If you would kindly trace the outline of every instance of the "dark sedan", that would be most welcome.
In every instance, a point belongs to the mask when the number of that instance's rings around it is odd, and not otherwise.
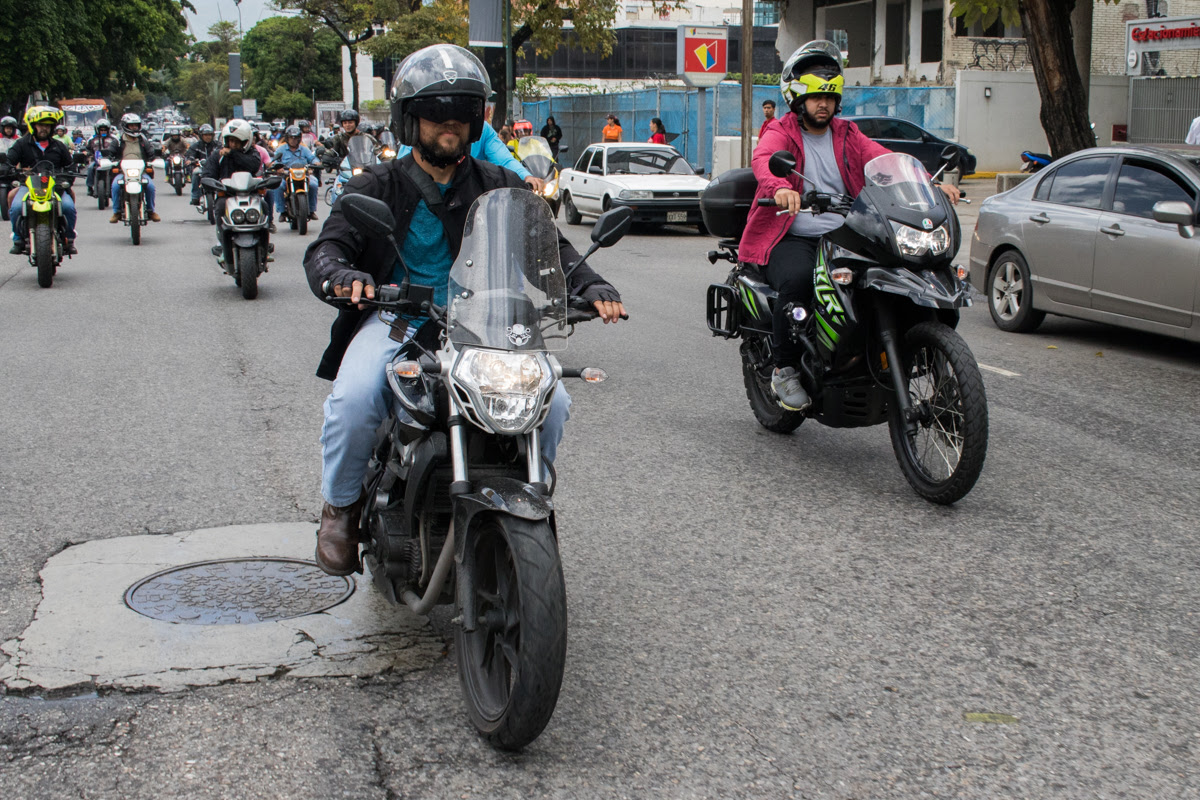
[[[893,151],[910,154],[919,160],[932,175],[940,166],[940,154],[947,145],[959,147],[961,175],[966,176],[975,173],[976,158],[965,146],[939,137],[908,121],[890,117],[872,116],[851,116],[845,118],[855,123],[866,136]]]

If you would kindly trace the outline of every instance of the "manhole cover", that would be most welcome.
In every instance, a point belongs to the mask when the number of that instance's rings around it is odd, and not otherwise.
[[[143,615],[167,622],[208,625],[225,624],[246,624],[291,618],[319,612],[337,605],[350,597],[356,587],[352,579],[327,575],[312,562],[282,558],[247,558],[200,562],[172,568],[143,578],[128,589],[125,595],[126,606]]]

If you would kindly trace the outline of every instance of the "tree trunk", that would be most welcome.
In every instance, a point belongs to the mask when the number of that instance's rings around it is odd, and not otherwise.
[[[1074,9],[1070,18],[1073,31],[1073,42],[1076,64],[1079,71],[1082,84],[1085,106],[1090,107],[1090,83],[1092,48],[1094,0],[1076,0]]]
[[[1064,0],[1019,0],[1019,11],[1041,101],[1040,119],[1050,146],[1052,157],[1056,159],[1095,145],[1079,72],[1075,60],[1070,19],[1070,4]]]
[[[357,47],[353,45],[348,46],[349,54],[349,65],[352,88],[352,108],[357,111],[359,110],[359,87],[357,71]]]

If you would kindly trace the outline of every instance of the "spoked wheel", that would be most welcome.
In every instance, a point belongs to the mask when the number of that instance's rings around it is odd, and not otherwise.
[[[133,245],[139,245],[141,236],[140,211],[140,195],[130,195],[128,199],[128,217],[130,225],[130,233]]]
[[[910,400],[919,414],[911,431],[895,403],[889,403],[889,428],[894,451],[908,482],[923,498],[938,504],[952,504],[969,493],[979,477],[986,455],[988,435],[988,407],[980,370],[968,346],[954,330],[941,323],[926,322],[909,329],[905,343],[906,379]]]
[[[748,399],[755,417],[763,427],[776,433],[789,434],[803,423],[805,416],[803,412],[790,411],[781,407],[771,385],[771,376],[773,368],[768,364],[759,369],[754,364],[759,361],[756,344],[750,341],[744,341],[741,347],[744,383]]]
[[[53,234],[52,225],[45,218],[39,218],[32,227],[32,236],[38,283],[41,288],[51,288],[55,271],[55,256],[53,244]]]
[[[257,280],[258,274],[257,249],[253,247],[235,247],[234,253],[236,272],[238,276],[243,298],[247,300],[255,299],[258,293]]]
[[[459,614],[468,603],[473,605],[478,623],[471,634],[456,627],[455,638],[460,678],[469,715],[480,734],[496,747],[516,751],[535,739],[548,723],[557,702],[565,666],[567,630],[565,585],[557,546],[549,524],[504,516],[484,520],[473,533],[464,567],[473,570],[474,597],[457,597]]]

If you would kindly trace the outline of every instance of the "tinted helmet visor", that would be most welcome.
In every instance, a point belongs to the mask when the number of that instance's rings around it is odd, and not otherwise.
[[[483,118],[484,103],[480,97],[442,95],[442,96],[421,97],[412,99],[408,104],[407,111],[418,118],[428,120],[435,123],[441,123],[451,120],[466,124],[470,124]]]

